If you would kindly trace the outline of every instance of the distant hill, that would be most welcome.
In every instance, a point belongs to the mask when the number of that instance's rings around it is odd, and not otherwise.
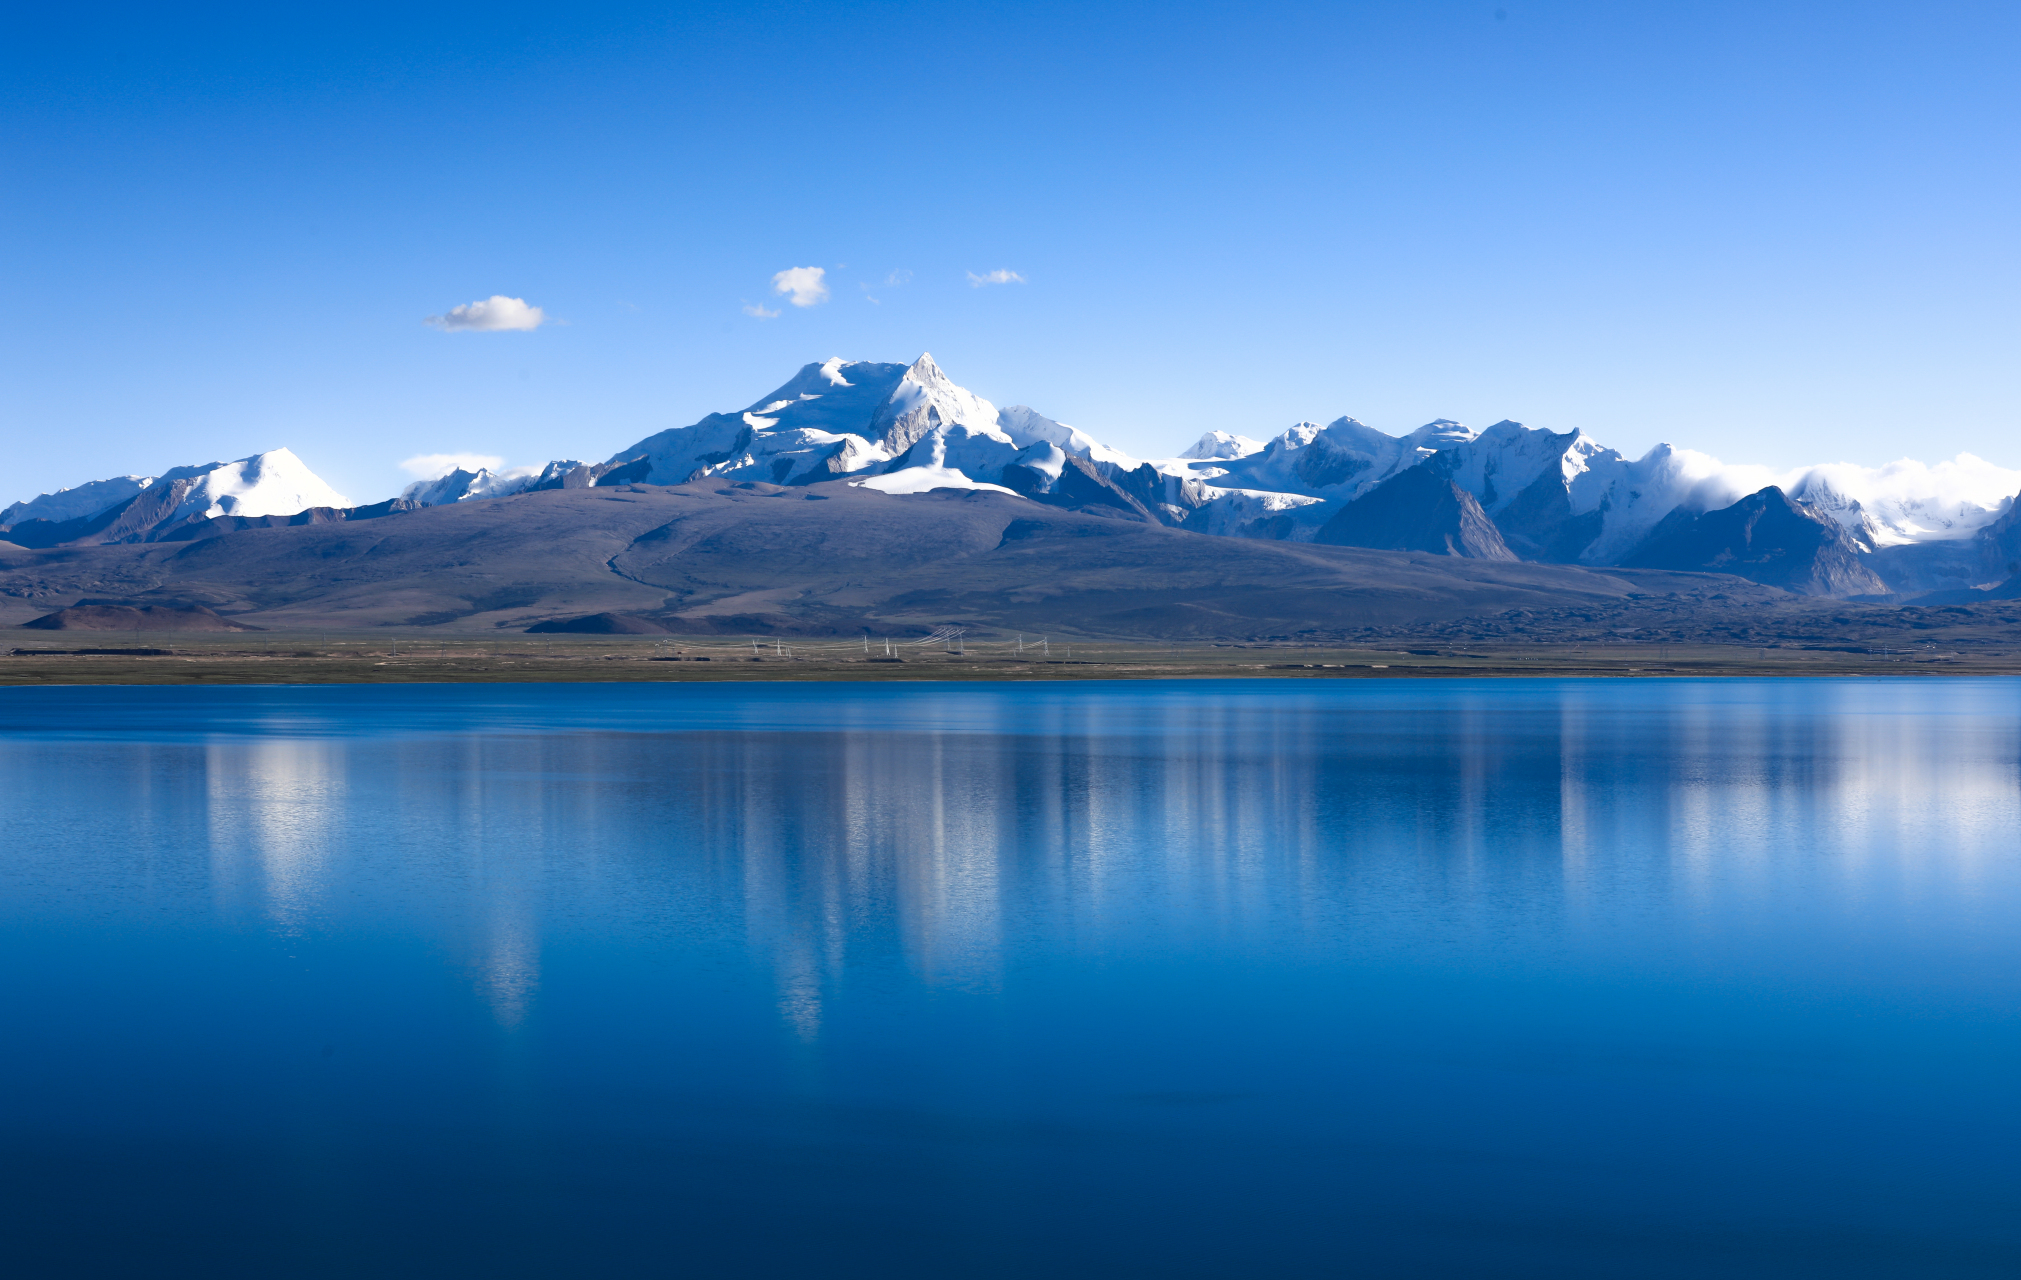
[[[235,621],[271,628],[433,625],[491,633],[599,614],[644,619],[670,632],[825,634],[883,633],[950,623],[1012,630],[1117,636],[1247,638],[1356,627],[1406,625],[1516,609],[1599,607],[1638,594],[1776,594],[1726,578],[1604,570],[1203,535],[1150,522],[1041,507],[1009,493],[957,489],[898,496],[835,481],[795,487],[708,480],[677,486],[626,485],[544,491],[423,509],[378,520],[250,529],[201,541],[64,548],[0,553],[0,597],[15,622],[86,595],[134,604],[204,605]]]

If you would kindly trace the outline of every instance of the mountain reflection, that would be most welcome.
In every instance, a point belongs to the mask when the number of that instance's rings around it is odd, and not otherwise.
[[[2014,1275],[2013,1176],[2021,999],[2021,684],[2003,681],[1308,681],[1135,684],[575,686],[208,690],[0,690],[0,1009],[17,1051],[0,1058],[22,1221],[59,1222],[62,1251],[113,1223],[151,1257],[219,1238],[224,1272],[248,1258],[276,1273],[539,1273],[687,1268],[704,1274],[1033,1275],[1307,1275],[1363,1265],[1374,1274]],[[288,1250],[229,1234],[230,1222],[295,1224]]]
[[[1860,912],[1877,892],[1966,897],[2017,828],[2017,719],[1986,712],[1982,686],[1507,683],[1304,689],[912,692],[899,712],[864,691],[809,689],[806,729],[739,728],[737,706],[671,731],[435,732],[393,737],[282,737],[88,747],[131,777],[126,795],[85,794],[62,764],[80,745],[6,746],[14,849],[37,820],[120,823],[136,853],[130,874],[169,898],[200,883],[207,908],[292,937],[366,914],[450,956],[501,1027],[518,1027],[537,1011],[545,960],[559,942],[657,948],[674,957],[736,949],[773,990],[777,1019],[797,1039],[819,1039],[838,991],[857,980],[980,996],[1001,991],[1014,966],[1039,958],[1124,958],[1149,952],[1328,954],[1540,928],[1576,948],[1629,921],[1668,928],[1711,903],[1746,911],[1799,899],[1817,911]]]

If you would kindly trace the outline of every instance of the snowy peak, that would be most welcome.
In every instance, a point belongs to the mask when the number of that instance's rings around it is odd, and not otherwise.
[[[352,503],[317,476],[288,449],[280,448],[228,463],[214,463],[202,468],[177,468],[161,476],[161,483],[187,479],[194,481],[176,512],[183,518],[193,517],[290,515],[314,507],[348,508]]]
[[[1240,435],[1218,430],[1205,432],[1196,443],[1177,457],[1184,460],[1230,460],[1248,456],[1265,448],[1263,443]]]
[[[0,529],[29,520],[60,522],[88,517],[132,498],[155,481],[154,477],[126,475],[90,482],[14,503],[0,511]]]
[[[1299,422],[1269,441],[1261,450],[1231,458],[1201,460],[1189,469],[1218,488],[1284,492],[1329,499],[1350,500],[1429,454],[1404,439],[1389,436],[1345,415],[1324,426],[1308,421]]]
[[[1001,436],[1006,444],[1011,439],[997,430],[997,410],[990,403],[951,382],[927,353],[921,355],[906,371],[871,421],[869,439],[894,455],[901,454],[935,429],[957,425],[982,434]]]
[[[1422,451],[1435,452],[1471,442],[1475,437],[1475,432],[1454,420],[1437,419],[1418,428],[1403,438],[1406,444]]]
[[[971,485],[991,483],[1022,446],[998,425],[1001,416],[991,403],[952,382],[927,353],[909,365],[831,360],[803,367],[794,379],[737,414],[713,414],[692,425],[661,432],[611,456],[611,464],[638,464],[638,474],[628,477],[658,484],[676,484],[707,476],[802,484],[918,466],[961,471]],[[1100,447],[1067,427],[1026,411],[1030,425],[1048,427],[1062,440],[1080,439],[1084,447]],[[948,437],[914,456],[915,447],[937,434]],[[959,460],[943,465],[918,461],[928,457]]]
[[[0,524],[14,540],[41,547],[71,543],[147,542],[159,540],[173,530],[221,516],[258,517],[292,515],[315,507],[348,508],[352,503],[319,478],[288,449],[280,448],[227,463],[216,462],[175,468],[157,477],[119,477],[78,486],[10,506]]]

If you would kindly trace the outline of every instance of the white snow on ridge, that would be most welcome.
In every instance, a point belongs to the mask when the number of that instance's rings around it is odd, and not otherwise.
[[[1192,447],[1176,456],[1183,460],[1237,459],[1262,450],[1265,446],[1262,442],[1240,435],[1218,430],[1206,432]]]
[[[1077,428],[1049,419],[1024,405],[1007,407],[998,414],[997,425],[1017,446],[1025,447],[1044,442],[1092,461],[1109,463],[1130,470],[1140,465],[1136,459],[1120,451],[1107,447]]]
[[[1478,434],[1451,420],[1437,420],[1402,436],[1390,436],[1347,417],[1321,427],[1310,421],[1295,424],[1253,452],[1223,450],[1212,432],[1185,455],[1154,464],[1166,474],[1192,477],[1223,493],[1245,490],[1293,493],[1348,502],[1385,480],[1435,454],[1444,455],[1457,483],[1477,497],[1490,516],[1499,515],[1542,476],[1554,472],[1572,516],[1604,510],[1601,531],[1579,559],[1604,564],[1626,554],[1670,511],[1719,509],[1772,484],[1841,524],[1870,547],[1969,537],[2004,511],[2021,490],[2021,473],[1967,454],[1934,466],[1907,459],[1876,468],[1840,463],[1778,471],[1764,466],[1728,464],[1709,454],[1662,444],[1632,461],[1580,432],[1556,434],[1506,420]]]
[[[0,514],[0,524],[10,525],[33,519],[70,520],[98,515],[154,486],[184,482],[186,488],[178,502],[158,523],[169,524],[201,517],[291,515],[315,506],[348,507],[352,502],[329,486],[288,449],[280,448],[227,463],[210,463],[171,469],[157,477],[122,476],[85,484],[14,504]]]
[[[0,526],[8,526],[28,520],[38,519],[60,522],[93,515],[132,497],[153,483],[156,478],[126,475],[86,483],[14,503],[0,511]]]
[[[1213,488],[1213,499],[1190,514],[1185,526],[1195,531],[1225,536],[1257,536],[1290,541],[1310,541],[1335,508],[1324,499],[1285,492]]]
[[[198,479],[175,512],[177,518],[199,515],[213,517],[228,515],[251,517],[294,514],[312,507],[348,508],[353,503],[317,476],[288,449],[280,448],[229,463],[173,469],[157,479],[159,484],[187,478]]]
[[[1633,460],[1580,432],[1553,433],[1505,420],[1479,432],[1444,418],[1395,436],[1343,415],[1327,423],[1299,422],[1265,442],[1223,430],[1208,431],[1182,454],[1148,463],[1161,479],[1143,475],[1144,462],[1021,404],[1001,408],[953,383],[928,354],[908,365],[831,359],[804,367],[787,383],[746,407],[657,433],[595,465],[567,459],[541,467],[485,468],[476,455],[460,459],[465,467],[409,485],[401,496],[425,506],[629,480],[666,485],[707,478],[798,485],[838,479],[893,495],[952,488],[1018,493],[1045,499],[1061,482],[1087,483],[1065,474],[1071,457],[1145,503],[1159,519],[1205,532],[1276,539],[1309,540],[1338,508],[1404,471],[1428,462],[1447,471],[1527,553],[1597,564],[1618,563],[1670,512],[1719,509],[1770,484],[1841,524],[1866,548],[1967,539],[2011,507],[2021,488],[2021,472],[1966,454],[1931,465],[1905,458],[1876,468],[1841,462],[1783,470],[1736,464],[1666,443]],[[166,525],[212,516],[290,515],[310,507],[351,505],[284,448],[227,463],[178,468],[158,477],[118,476],[39,496],[0,510],[0,528],[32,519],[63,521],[98,515],[166,483],[132,509],[146,527],[122,538],[155,537]]]
[[[524,491],[544,474],[545,468],[524,466],[495,471],[482,467],[474,472],[457,468],[441,476],[411,484],[399,496],[423,506],[444,505],[460,501],[506,496]],[[559,465],[569,466],[580,465],[571,462]]]
[[[1906,458],[1874,468],[1844,462],[1799,469],[1778,481],[1787,492],[1856,529],[1860,513],[1867,517],[1879,545],[1965,539],[2005,511],[2021,487],[2021,470],[2001,467],[1966,452],[1933,465]]]

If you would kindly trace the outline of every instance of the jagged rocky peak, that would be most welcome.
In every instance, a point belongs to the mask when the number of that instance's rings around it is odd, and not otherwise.
[[[1346,415],[1324,426],[1308,421],[1297,423],[1268,442],[1261,450],[1233,458],[1205,460],[1190,464],[1195,471],[1223,488],[1283,492],[1348,501],[1427,454],[1402,439],[1382,433]]]
[[[1420,552],[1474,559],[1509,561],[1517,559],[1473,494],[1452,481],[1450,463],[1442,459],[1407,468],[1344,506],[1318,531],[1315,541],[1325,544]]]
[[[693,425],[661,431],[612,456],[609,462],[627,464],[643,459],[640,478],[659,484],[675,484],[710,475],[784,483],[805,483],[880,470],[936,430],[951,430],[995,440],[1007,461],[1018,448],[998,427],[995,406],[954,384],[926,353],[910,365],[848,361],[836,358],[803,367],[793,379],[741,412],[712,414]]]
[[[999,436],[1010,442],[997,428],[998,413],[993,405],[950,381],[928,354],[922,354],[906,371],[874,415],[869,439],[895,455],[901,453],[937,428],[960,426],[976,434]]]
[[[1840,597],[1886,594],[1887,586],[1861,562],[1855,542],[1838,522],[1794,502],[1779,486],[1768,486],[1726,507],[1695,514],[1681,507],[1662,519],[1645,542],[1621,562],[1630,567],[1729,573],[1800,594]]]
[[[617,484],[642,480],[646,469],[642,459],[633,459],[596,464],[571,459],[552,461],[541,467],[511,468],[496,472],[481,468],[475,472],[458,468],[432,480],[419,481],[406,487],[400,500],[422,507],[546,490],[585,488],[601,484]]]

